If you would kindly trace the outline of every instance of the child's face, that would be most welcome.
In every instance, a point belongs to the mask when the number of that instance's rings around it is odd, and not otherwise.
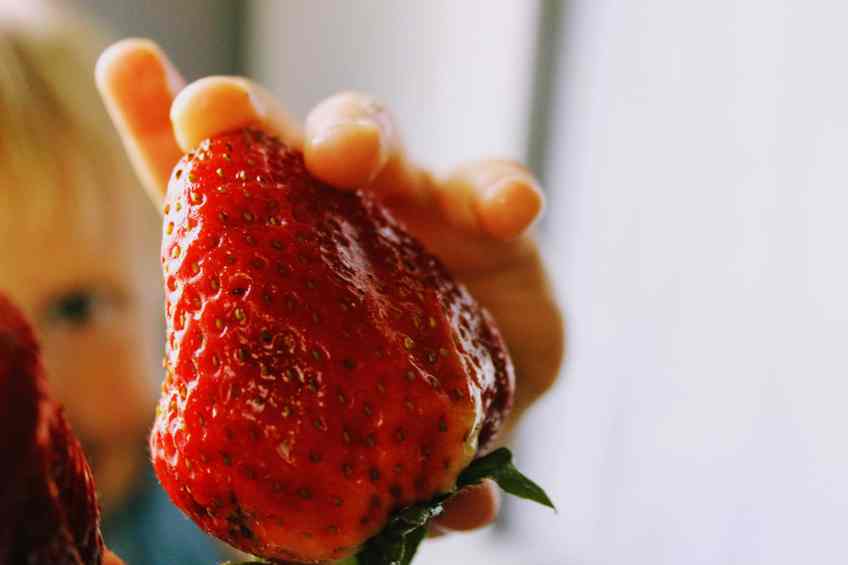
[[[69,202],[58,202],[60,213],[52,214],[50,221],[32,225],[11,217],[11,222],[0,241],[0,287],[20,305],[31,319],[41,340],[47,374],[53,395],[61,401],[97,472],[98,466],[109,467],[108,461],[115,453],[135,451],[144,456],[143,439],[152,418],[155,400],[154,374],[160,342],[161,312],[160,288],[156,276],[158,250],[153,226],[140,224],[151,215],[139,213],[138,207],[147,204],[121,193],[95,210],[83,214],[63,212],[72,208]]]

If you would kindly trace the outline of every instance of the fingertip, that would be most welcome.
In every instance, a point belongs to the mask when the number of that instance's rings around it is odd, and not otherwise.
[[[489,236],[503,240],[511,240],[521,235],[536,221],[543,211],[545,203],[544,194],[533,178],[528,175],[512,175],[500,179],[486,187],[480,192],[475,204],[481,227]]]
[[[480,528],[490,524],[496,519],[500,506],[501,499],[500,492],[495,484],[488,479],[479,484],[464,488],[445,502],[445,512],[434,520],[435,531],[468,531]]]
[[[102,87],[108,84],[110,78],[114,73],[122,68],[121,62],[134,53],[149,51],[156,48],[155,43],[147,39],[135,38],[126,38],[112,44],[103,51],[98,58],[95,67],[95,76],[98,86]]]
[[[307,136],[304,145],[304,156],[307,167],[313,175],[335,187],[353,189],[364,186],[373,179],[385,161],[382,139],[378,126],[366,120],[350,122],[337,125],[314,136]]]
[[[259,85],[241,77],[227,76],[212,76],[197,80],[182,90],[173,101],[170,110],[170,118],[176,140],[183,152],[189,152],[205,139],[218,134],[247,127],[261,128],[271,135],[278,136],[291,147],[298,148],[302,147],[302,132],[285,110],[268,91]]]
[[[307,168],[317,177],[338,188],[357,188],[367,185],[382,169],[388,160],[391,141],[391,129],[389,117],[383,108],[366,95],[354,92],[342,92],[327,99],[315,107],[307,118],[305,128],[304,153]]]
[[[249,81],[237,77],[213,76],[200,79],[190,84],[177,95],[170,108],[170,117],[176,140],[183,152],[188,152],[198,145],[202,140],[217,134],[245,127],[262,125],[265,115],[265,110],[259,98],[255,93]]]
[[[137,80],[140,76],[151,69],[164,71],[164,78],[172,93],[178,92],[183,87],[183,80],[160,47],[154,41],[143,38],[129,38],[118,41],[106,48],[98,58],[95,67],[95,82],[102,93],[109,93],[116,85],[121,84],[126,80]]]

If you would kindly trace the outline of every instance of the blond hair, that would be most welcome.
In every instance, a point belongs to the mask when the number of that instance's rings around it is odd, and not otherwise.
[[[65,16],[39,14],[37,18],[0,21],[0,236],[14,236],[3,231],[14,220],[19,227],[22,219],[36,229],[57,214],[81,214],[84,222],[99,223],[103,207],[115,198],[117,190],[140,192],[94,85],[93,68],[98,53],[105,43],[99,31]]]

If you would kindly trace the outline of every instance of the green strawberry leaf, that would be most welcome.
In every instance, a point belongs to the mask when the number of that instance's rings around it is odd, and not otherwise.
[[[483,479],[492,479],[507,493],[545,505],[555,510],[553,503],[542,488],[518,471],[512,462],[512,454],[507,448],[500,448],[487,455],[472,462],[459,476],[456,488],[453,492],[437,496],[429,502],[408,507],[395,514],[381,532],[367,541],[363,548],[356,556],[355,565],[409,565],[426,534],[429,521],[443,512],[445,501],[462,488],[480,483]]]
[[[457,483],[457,489],[480,483],[484,479],[492,479],[506,492],[515,496],[536,502],[556,510],[555,506],[542,488],[517,470],[512,461],[512,455],[508,448],[500,448],[474,461],[460,474]]]

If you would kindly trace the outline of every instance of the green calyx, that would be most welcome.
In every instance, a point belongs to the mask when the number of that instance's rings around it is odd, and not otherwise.
[[[362,549],[355,557],[356,561],[346,565],[409,565],[426,534],[429,521],[443,512],[445,502],[463,488],[478,484],[485,479],[492,479],[507,493],[545,505],[555,510],[554,505],[542,488],[524,475],[513,465],[511,452],[506,448],[500,448],[485,456],[475,460],[460,474],[453,492],[437,496],[428,502],[408,507],[395,514],[381,532],[366,542]]]
[[[533,501],[548,507],[555,511],[555,506],[543,489],[523,474],[513,465],[511,451],[506,448],[500,448],[487,455],[472,462],[460,475],[457,482],[456,490],[477,484],[486,479],[493,479],[504,492],[525,499]]]
[[[452,492],[440,495],[427,502],[406,507],[393,515],[384,529],[366,542],[357,555],[334,563],[334,565],[409,565],[415,555],[420,544],[426,536],[429,522],[443,512],[445,502],[463,488],[478,484],[485,479],[490,479],[496,482],[504,492],[544,505],[555,510],[555,506],[542,488],[524,475],[513,465],[511,452],[506,448],[500,448],[474,461],[460,474],[455,488]],[[258,564],[269,565],[267,561],[256,560],[240,563],[231,562],[223,565],[239,565]]]

